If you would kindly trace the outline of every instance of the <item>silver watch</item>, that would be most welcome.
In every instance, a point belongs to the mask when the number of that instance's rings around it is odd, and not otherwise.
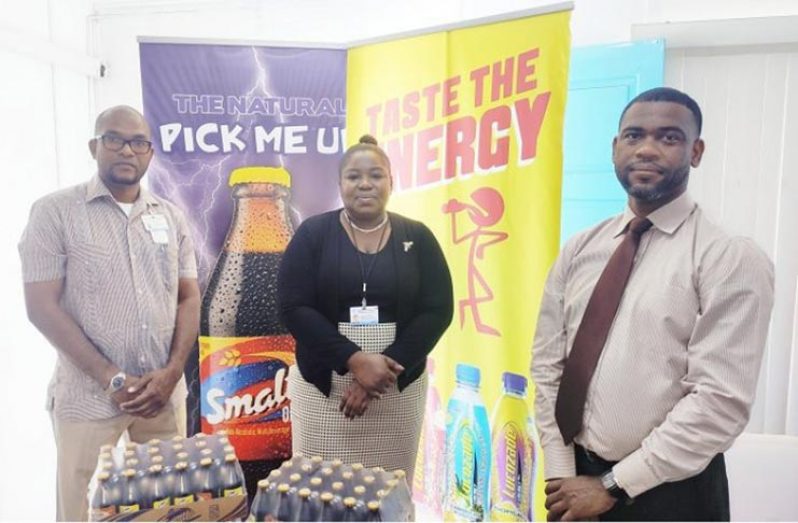
[[[620,487],[616,480],[612,468],[600,476],[600,480],[602,485],[608,492],[612,496],[617,499],[623,500],[628,498],[628,496],[624,490]]]
[[[123,388],[126,381],[127,375],[123,372],[119,372],[111,378],[110,382],[105,391],[108,395],[112,395],[117,392]]]

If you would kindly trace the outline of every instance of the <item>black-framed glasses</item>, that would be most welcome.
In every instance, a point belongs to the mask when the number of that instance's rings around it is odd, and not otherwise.
[[[152,148],[152,142],[142,139],[136,138],[128,140],[114,135],[103,134],[95,137],[101,141],[104,148],[110,151],[117,152],[122,150],[128,144],[133,153],[141,155],[149,153]]]

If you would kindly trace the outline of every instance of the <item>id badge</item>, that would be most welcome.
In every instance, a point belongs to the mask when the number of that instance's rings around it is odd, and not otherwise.
[[[167,231],[163,230],[150,230],[150,234],[154,243],[161,245],[167,245],[169,242],[169,237]]]
[[[350,307],[350,322],[354,324],[367,325],[379,324],[379,310],[378,306],[356,306],[354,307]]]
[[[169,227],[168,222],[163,214],[143,214],[142,217],[143,224],[147,231],[151,232],[158,231],[168,231]]]

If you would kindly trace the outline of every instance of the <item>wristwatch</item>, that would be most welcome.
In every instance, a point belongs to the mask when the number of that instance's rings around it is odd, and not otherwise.
[[[112,395],[117,392],[123,388],[126,381],[127,375],[123,372],[119,372],[111,378],[110,382],[108,386],[105,391],[108,395]]]
[[[608,493],[616,499],[624,501],[629,499],[627,493],[618,484],[616,480],[612,468],[600,476],[601,485],[608,491]]]

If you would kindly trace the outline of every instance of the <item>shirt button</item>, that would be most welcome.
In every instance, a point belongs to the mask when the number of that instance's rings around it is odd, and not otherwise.
[[[139,291],[137,291],[139,295],[142,295],[143,294],[143,290],[139,289],[137,290]]]
[[[142,329],[147,329],[147,324],[142,324]]]
[[[140,358],[139,358],[141,363],[144,363],[145,362],[145,358],[144,356],[140,356]]]

